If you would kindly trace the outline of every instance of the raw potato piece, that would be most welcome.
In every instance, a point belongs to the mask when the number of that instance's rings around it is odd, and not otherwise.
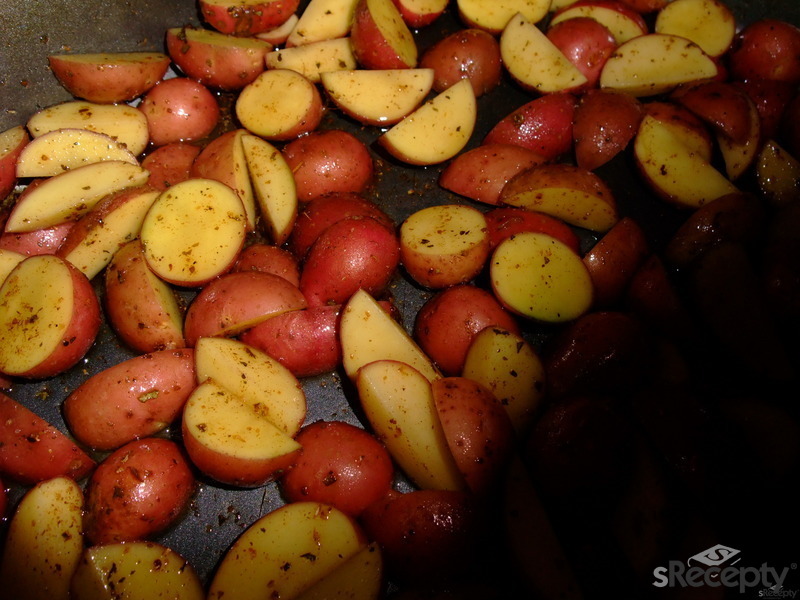
[[[350,34],[353,51],[358,62],[362,67],[370,69],[384,69],[413,68],[417,66],[418,51],[415,39],[402,17],[393,0],[359,0],[356,4]]]
[[[664,125],[653,117],[645,116],[641,123],[634,142],[634,155],[636,162],[646,181],[659,196],[668,201],[684,207],[697,208],[715,199],[738,190],[734,185],[701,156],[691,151]]]
[[[556,7],[557,0],[553,0],[552,11],[556,11],[549,24],[550,27],[569,19],[577,17],[588,17],[595,20],[607,28],[612,34],[618,44],[625,42],[632,38],[647,33],[648,29],[647,24],[639,13],[629,9],[619,2],[604,3],[591,1],[581,2],[570,0],[571,6]]]
[[[4,597],[31,600],[66,600],[70,598],[69,589],[70,580],[79,562],[83,547],[82,524],[83,492],[74,480],[64,477],[57,477],[38,484],[25,494],[12,518],[6,538],[0,573]]]
[[[367,546],[363,533],[356,523],[344,513],[327,505],[311,502],[298,502],[283,506],[265,515],[251,525],[231,547],[223,558],[211,582],[207,598],[213,600],[232,598],[239,600],[269,600],[277,597],[283,600],[297,600],[305,592],[329,577],[336,577],[336,571],[358,554]],[[347,582],[348,588],[352,589],[352,582]]]
[[[638,97],[652,96],[669,91],[681,84],[710,79],[718,75],[718,68],[714,60],[696,44],[680,36],[657,33],[652,33],[636,37],[620,45],[605,63],[599,81],[600,87],[622,91]]]
[[[458,0],[457,5],[459,16],[468,26],[485,30],[493,34],[500,34],[512,18],[519,13],[526,20],[532,23],[537,23],[545,17],[550,9],[550,0]]]
[[[17,177],[49,177],[77,167],[105,160],[116,160],[138,165],[136,157],[124,146],[107,135],[83,129],[63,129],[52,131],[35,138],[24,147],[17,160]]]
[[[781,206],[788,204],[798,197],[800,186],[800,161],[787,152],[783,147],[773,140],[767,140],[758,155],[756,166],[756,175],[759,186],[762,192],[772,205]]]
[[[423,489],[452,490],[465,490],[465,481],[450,450],[434,400],[431,382],[409,365],[393,360],[376,360],[360,368],[355,380],[361,406],[378,438],[382,441],[396,462],[417,486]]]
[[[363,69],[325,72],[321,74],[321,83],[329,98],[344,112],[358,121],[368,125],[384,126],[396,123],[417,109],[427,96],[433,85],[434,73],[433,69],[418,68],[420,69],[387,69],[379,70]]]
[[[593,291],[591,278],[579,255],[562,242],[546,234],[536,233],[523,233],[500,242],[492,256],[490,266],[491,285],[497,297],[509,310],[532,319],[547,323],[561,323],[574,320],[588,311],[593,302]]]
[[[17,180],[16,166],[18,158],[21,153],[30,140],[30,136],[27,130],[22,126],[15,126],[0,133],[0,201],[6,198],[16,186]]]
[[[356,68],[357,64],[349,38],[336,38],[338,39],[324,40],[305,44],[301,46],[278,49],[266,54],[265,61],[268,69],[290,69],[302,74],[314,83],[319,83],[322,73],[340,70],[351,70]]]
[[[184,286],[200,286],[231,268],[244,243],[247,220],[245,210],[239,197],[231,188],[217,181],[204,179],[191,179],[175,185],[161,194],[148,212],[141,229],[141,239],[147,263],[159,277],[168,282]]]
[[[149,174],[137,164],[114,160],[100,162],[79,167],[49,178],[39,185],[28,189],[20,196],[11,213],[6,224],[6,231],[15,232],[23,232],[46,228],[71,220],[76,220],[109,194],[125,189],[146,184]]]
[[[458,82],[417,109],[378,138],[379,143],[398,159],[404,162],[415,165],[430,165],[444,162],[459,153],[468,142],[474,129],[477,117],[477,104],[471,83],[465,79]]]
[[[292,47],[323,40],[345,37],[349,32],[357,0],[311,0],[300,15],[294,27],[286,40],[286,47]]]
[[[442,375],[402,326],[389,315],[373,297],[363,290],[359,290],[352,296],[343,309],[340,324],[340,337],[345,371],[351,379],[355,378],[359,369],[371,361],[385,359],[394,360],[408,364],[429,380],[436,379]]]
[[[500,49],[503,63],[511,76],[523,87],[541,93],[549,93],[567,91],[586,85],[589,80],[536,25],[519,13],[510,20],[500,36]]]
[[[334,571],[297,596],[295,600],[346,600],[350,599],[375,600],[382,597],[383,575],[383,558],[381,548],[375,541],[368,545],[364,546],[354,555],[349,558]]]
[[[203,600],[205,596],[201,580],[187,560],[171,549],[151,541],[134,541],[93,546],[83,552],[71,583],[70,590],[72,600],[109,600],[120,598],[133,600],[142,599]]]
[[[735,18],[730,9],[719,0],[674,0],[659,11],[654,26],[654,32],[677,35],[686,38],[696,43],[707,54],[712,57],[718,57],[722,55],[731,47],[736,31],[736,25]]]

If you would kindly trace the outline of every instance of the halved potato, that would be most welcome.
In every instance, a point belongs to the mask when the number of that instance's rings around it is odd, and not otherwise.
[[[545,17],[550,9],[551,0],[458,0],[457,5],[459,17],[470,27],[486,30],[494,34],[499,34],[513,17],[518,14],[522,15],[524,19],[532,23],[538,23]]]
[[[554,13],[549,23],[551,27],[565,20],[578,17],[589,17],[603,25],[611,32],[618,44],[648,32],[648,26],[641,14],[634,11],[620,2],[596,2],[592,1],[580,2],[573,0],[553,0],[551,9]]]
[[[728,6],[719,0],[674,0],[658,11],[654,25],[654,32],[677,35],[688,39],[696,43],[708,56],[717,57],[722,55],[731,47],[736,31],[736,19]]]
[[[341,70],[351,70],[356,68],[357,64],[350,41],[347,37],[325,40],[308,43],[295,47],[287,47],[275,50],[266,54],[265,61],[268,69],[290,69],[301,73],[314,83],[319,83],[321,74]]]
[[[357,0],[310,0],[298,18],[293,28],[286,39],[286,47],[292,47],[323,40],[345,37],[349,32]]]

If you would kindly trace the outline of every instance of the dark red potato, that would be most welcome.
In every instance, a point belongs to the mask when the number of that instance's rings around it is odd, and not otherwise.
[[[257,271],[269,273],[282,277],[294,285],[299,287],[300,268],[297,258],[289,251],[281,247],[265,243],[254,243],[244,249],[233,266],[232,271]]]
[[[755,78],[783,81],[796,84],[800,81],[800,28],[781,20],[765,18],[751,23],[741,30],[734,40],[728,59],[730,74],[733,79],[745,80]]]
[[[587,78],[587,82],[579,89],[583,90],[590,89],[596,86],[605,62],[617,46],[614,36],[606,27],[593,18],[587,17],[575,17],[558,22],[547,30],[547,37],[570,61]]]
[[[558,219],[546,214],[519,207],[497,207],[485,213],[490,239],[490,245],[493,249],[503,240],[513,235],[524,232],[538,232],[548,234],[564,243],[578,253],[580,249],[580,240],[570,226]]]
[[[641,102],[631,95],[610,90],[594,89],[588,91],[582,96],[575,109],[573,131],[575,157],[578,165],[584,168],[593,170],[608,162],[626,148],[635,135],[643,114]]]

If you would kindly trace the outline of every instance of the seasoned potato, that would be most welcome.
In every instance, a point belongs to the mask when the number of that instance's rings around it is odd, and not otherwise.
[[[177,77],[160,82],[147,92],[138,107],[147,119],[150,141],[154,145],[158,146],[174,142],[200,140],[209,135],[220,120],[220,108],[216,98],[204,85],[191,79],[183,77]]]
[[[420,67],[433,69],[434,73],[433,89],[438,92],[444,91],[460,79],[470,79],[476,97],[480,97],[495,88],[500,82],[502,72],[500,50],[496,39],[484,30],[476,29],[463,29],[443,38],[425,51],[420,60]]]

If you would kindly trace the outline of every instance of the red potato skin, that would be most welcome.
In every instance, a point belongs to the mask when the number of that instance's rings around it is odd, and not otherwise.
[[[146,539],[169,526],[185,511],[195,491],[195,479],[189,463],[180,447],[174,442],[161,438],[146,438],[128,443],[112,453],[99,465],[90,478],[86,491],[85,535],[89,544],[103,544]]]
[[[17,137],[18,141],[13,147],[4,149],[5,151],[0,157],[0,202],[4,199],[13,191],[17,181],[16,172],[16,162],[25,145],[30,141],[30,135],[25,127],[19,126],[18,127],[5,133],[13,137]]]
[[[641,14],[652,13],[664,8],[671,0],[619,0],[620,3],[634,11]]]
[[[445,166],[440,175],[438,182],[441,187],[450,191],[485,204],[497,205],[502,187],[516,174],[546,160],[535,151],[515,145],[505,144],[485,143],[458,155]]]
[[[148,183],[154,188],[162,191],[178,183],[189,179],[192,165],[201,150],[199,146],[184,142],[173,142],[156,148],[143,159],[141,165],[150,172]]]
[[[796,157],[800,157],[800,92],[789,101],[785,108],[781,121],[781,128],[783,131],[782,139],[787,149]]]
[[[405,23],[410,27],[416,29],[428,26],[438,19],[441,16],[442,12],[419,13],[407,7],[407,0],[392,0],[393,4],[397,7]]]
[[[366,145],[349,132],[334,129],[330,130],[313,132],[287,143],[282,150],[282,155],[294,173],[298,199],[304,202],[329,193],[347,192],[362,193],[372,181],[374,170],[373,159]]]
[[[645,33],[649,30],[648,25],[641,13],[635,10],[620,0],[578,0],[578,1],[563,7],[555,12],[554,17],[558,16],[562,13],[574,7],[600,7],[619,12],[627,18],[635,22],[639,27],[641,33]]]
[[[161,81],[149,90],[138,107],[147,118],[150,141],[155,147],[174,142],[199,140],[205,138],[214,130],[220,119],[220,107],[214,95],[202,84],[187,78],[179,77]]]
[[[235,153],[236,145],[241,143],[239,137],[246,132],[242,129],[234,129],[216,137],[205,146],[194,160],[190,170],[190,177],[212,179],[225,184],[232,189],[237,190],[235,167]]]
[[[195,386],[194,353],[191,349],[165,350],[133,357],[99,372],[82,383],[65,399],[63,406],[64,416],[70,432],[82,443],[96,450],[113,450],[133,440],[154,435],[176,420],[187,398]]]
[[[212,27],[222,33],[240,36],[248,36],[266,32],[281,25],[296,12],[301,0],[245,0],[237,5],[231,6],[211,0],[200,0],[199,7],[202,18]]]
[[[4,424],[0,431],[0,475],[25,485],[33,485],[41,481],[60,476],[66,476],[80,481],[94,469],[96,462],[65,434],[32,411],[0,392],[0,422]]]
[[[744,80],[756,78],[783,81],[793,84],[800,83],[800,28],[782,20],[765,18],[751,23],[742,29],[734,39],[732,46],[728,53],[728,63],[730,78],[738,80]]]
[[[476,382],[463,377],[443,377],[432,382],[432,391],[437,413],[451,452],[470,490],[478,496],[487,497],[494,493],[514,450],[515,432],[508,414],[503,406],[488,389]]]
[[[232,272],[239,272],[254,271],[270,273],[281,277],[299,288],[300,274],[300,267],[297,258],[288,250],[268,243],[254,243],[244,249],[240,254],[232,268]]]
[[[453,376],[461,374],[469,346],[476,335],[487,327],[498,327],[516,334],[520,333],[519,325],[515,317],[505,310],[490,292],[469,284],[463,284],[448,288],[439,292],[426,301],[417,313],[413,331],[414,337],[421,347],[437,364],[444,374]]]
[[[767,140],[781,138],[781,120],[790,101],[795,91],[795,86],[787,82],[763,79],[750,79],[743,81],[732,81],[732,85],[741,90],[749,97],[756,107],[760,117],[761,127],[761,139],[762,143]]]
[[[604,25],[589,17],[574,17],[555,24],[547,30],[546,36],[569,60],[587,79],[586,83],[571,91],[578,92],[596,87],[600,74],[605,63],[617,46],[614,36]]]
[[[483,140],[483,144],[510,144],[525,147],[535,152],[547,160],[554,160],[572,150],[573,122],[577,100],[571,93],[554,93],[539,97],[523,105],[499,121],[488,133]]]
[[[195,298],[187,310],[184,326],[184,335],[188,346],[192,347],[200,337],[209,337],[223,335],[235,335],[259,322],[287,311],[305,308],[307,304],[302,291],[282,277],[268,273],[253,271],[227,273],[206,285]]]
[[[607,232],[598,241],[583,257],[583,261],[590,275],[594,288],[594,299],[595,307],[607,307],[616,304],[623,297],[625,290],[634,274],[650,254],[649,242],[644,232],[635,220],[629,217],[624,217]]]
[[[6,486],[0,478],[0,521],[4,520],[7,511],[8,503],[8,495]]]
[[[416,66],[416,61],[412,64],[405,62],[389,44],[375,22],[365,0],[356,3],[350,32],[350,37],[354,54],[357,61],[364,69],[393,69],[412,68]],[[397,11],[398,16],[402,19],[399,11]]]
[[[437,92],[442,92],[462,79],[469,79],[476,97],[480,97],[495,88],[500,82],[502,74],[502,63],[498,40],[487,32],[479,29],[467,28],[453,33],[439,41],[424,52],[419,64],[420,68],[432,68],[434,72],[433,89]]]
[[[373,295],[380,295],[387,287],[398,268],[400,260],[400,246],[396,233],[370,217],[351,217],[337,221],[326,229],[312,245],[303,264],[299,288],[305,296],[310,307],[331,304],[344,304],[358,289],[363,289]]]
[[[49,228],[36,230],[28,232],[5,232],[0,235],[0,248],[10,250],[28,256],[47,254],[55,254],[58,249],[66,238],[71,228],[75,225],[75,221],[70,221]]]
[[[535,232],[546,233],[564,243],[576,252],[580,254],[580,240],[570,226],[558,219],[545,214],[519,207],[498,207],[488,211],[484,215],[487,223],[490,242],[490,246],[493,250],[501,241],[516,234],[526,232]]]
[[[393,221],[377,204],[361,195],[350,192],[337,192],[317,197],[305,204],[296,221],[288,241],[288,247],[298,259],[303,259],[311,246],[325,229],[341,219],[352,217],[370,217],[378,221],[388,228],[393,230],[395,226]]]
[[[317,421],[304,427],[295,438],[302,446],[302,450],[296,462],[281,478],[281,489],[288,502],[313,501],[326,503],[354,517],[360,515],[367,507],[385,496],[391,489],[394,473],[393,462],[386,448],[372,435],[363,429],[342,421]]]
[[[575,157],[578,166],[591,170],[598,168],[612,159],[626,148],[635,135],[643,114],[642,106],[639,100],[628,94],[608,90],[592,89],[583,94],[576,107],[574,115],[573,136]]]
[[[713,80],[696,84],[679,87],[671,95],[671,99],[688,109],[701,119],[715,131],[737,142],[744,142],[750,134],[750,105],[747,94],[729,82]]]

